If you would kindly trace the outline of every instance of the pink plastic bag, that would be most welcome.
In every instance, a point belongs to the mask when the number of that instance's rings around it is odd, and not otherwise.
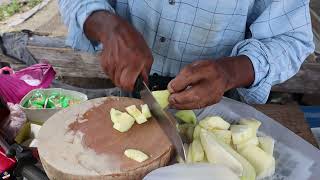
[[[5,101],[10,102],[15,104],[19,103],[22,98],[29,92],[34,89],[43,88],[48,88],[51,84],[55,76],[55,71],[54,71],[52,66],[48,64],[37,64],[24,69],[23,69],[19,71],[14,74],[7,75],[3,74],[0,74],[0,94],[4,99]]]

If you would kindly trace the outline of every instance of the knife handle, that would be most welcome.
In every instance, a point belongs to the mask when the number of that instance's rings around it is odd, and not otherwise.
[[[143,88],[143,79],[142,75],[139,75],[136,80],[133,93],[132,94],[133,97],[136,98],[140,99],[141,98],[140,93],[140,92]]]

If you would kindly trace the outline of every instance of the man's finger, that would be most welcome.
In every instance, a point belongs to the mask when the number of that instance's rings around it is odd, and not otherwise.
[[[172,107],[179,110],[187,110],[200,109],[205,107],[206,105],[201,104],[194,102],[186,104],[179,104],[171,105],[171,107]]]
[[[201,101],[201,97],[200,97],[202,93],[201,92],[202,90],[200,85],[196,84],[195,85],[183,91],[170,95],[169,99],[169,103],[172,105],[177,104],[186,104],[194,102],[199,102]]]
[[[124,67],[120,66],[119,67],[115,67],[114,78],[113,79],[115,84],[118,86],[122,87],[121,80],[120,82],[122,71],[123,73]]]
[[[141,74],[142,74],[143,79],[146,84],[148,84],[148,74],[146,69],[144,69]]]
[[[129,91],[133,91],[135,83],[137,78],[140,73],[140,71],[132,70],[132,68],[125,68],[122,72],[120,80],[121,86],[124,90]]]
[[[174,93],[179,92],[185,89],[189,86],[198,82],[202,78],[201,69],[199,66],[187,65],[176,77],[176,78],[171,81],[168,85],[168,89],[170,93]]]

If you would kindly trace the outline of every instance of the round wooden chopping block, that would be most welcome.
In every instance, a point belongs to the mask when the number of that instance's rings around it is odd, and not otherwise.
[[[119,110],[125,112],[125,107],[135,104],[140,110],[140,105],[144,103],[137,99],[121,97],[108,97],[102,98],[94,99],[58,112],[45,122],[39,133],[39,144],[38,149],[41,161],[49,178],[58,180],[69,179],[130,179],[141,179],[149,172],[155,169],[166,165],[169,161],[173,151],[171,143],[154,118],[150,118],[146,123],[140,125],[135,123],[129,131],[121,133],[114,129],[109,112],[112,107]],[[136,149],[142,151],[148,155],[149,159],[141,163],[135,161],[128,158],[124,155],[124,151],[129,148]]]

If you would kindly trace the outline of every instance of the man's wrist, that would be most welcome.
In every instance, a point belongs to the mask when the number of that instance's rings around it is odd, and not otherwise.
[[[108,11],[102,10],[100,11],[96,11],[91,14],[86,20],[84,24],[84,32],[88,38],[89,39],[94,41],[98,41],[102,43],[108,39],[111,35],[115,28],[116,29],[120,24],[120,17]]]
[[[217,62],[223,70],[225,74],[224,73],[226,80],[226,91],[235,88],[243,87],[247,87],[251,86],[254,81],[254,69],[250,59],[246,56],[242,55],[240,56],[224,58],[220,60],[217,61]]]

